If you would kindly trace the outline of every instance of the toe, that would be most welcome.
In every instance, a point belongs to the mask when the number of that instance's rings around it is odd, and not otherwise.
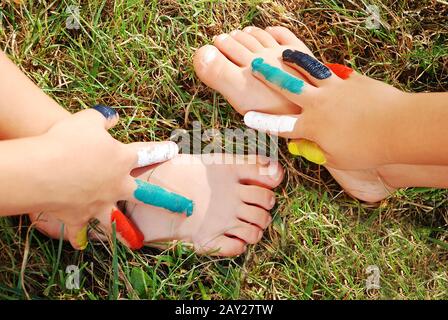
[[[237,256],[245,252],[247,247],[246,243],[239,239],[229,237],[222,235],[211,242],[206,244],[206,245],[195,247],[196,253],[204,255],[220,256],[224,256],[229,257]]]
[[[270,224],[272,220],[271,216],[268,211],[262,209],[258,207],[249,205],[242,205],[240,209],[238,210],[237,217],[241,220],[248,223],[255,225],[261,229],[266,229]]]
[[[261,239],[263,234],[263,232],[259,227],[243,222],[241,222],[241,223],[234,227],[226,231],[225,235],[228,236],[232,237],[236,237],[244,241],[249,244],[254,244],[258,243]]]
[[[254,37],[248,33],[240,31],[241,30],[236,30],[230,33],[233,39],[234,39],[244,46],[249,50],[254,53],[258,52],[264,49],[263,45]]]
[[[254,58],[253,53],[247,48],[239,42],[232,37],[227,34],[221,34],[214,39],[214,44],[226,57],[239,66],[245,66],[249,65]]]
[[[253,185],[240,185],[239,190],[240,198],[244,203],[254,205],[263,208],[267,210],[271,210],[275,204],[275,193],[268,189]]]
[[[243,81],[243,75],[240,68],[229,60],[215,47],[207,44],[206,46],[202,47],[195,53],[194,60],[194,68],[196,73],[200,80],[213,89],[218,91],[226,97],[228,95],[232,96],[232,95],[235,90],[231,84],[235,82]]]
[[[281,182],[284,174],[283,169],[276,161],[263,162],[268,158],[264,157],[257,157],[257,164],[253,165],[241,166],[238,171],[239,182],[244,185],[255,185],[270,188],[274,188],[278,186]]]
[[[312,53],[306,45],[299,39],[288,29],[284,27],[278,26],[274,26],[276,27],[267,27],[266,30],[279,44],[286,46],[291,46],[295,49],[312,55]]]
[[[256,27],[246,27],[243,31],[251,35],[258,40],[263,47],[267,48],[271,48],[279,46],[279,43],[274,39],[272,35],[267,32],[266,31]]]

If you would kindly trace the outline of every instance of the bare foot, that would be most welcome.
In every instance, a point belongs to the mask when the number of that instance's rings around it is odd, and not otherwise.
[[[154,168],[136,171],[134,175],[188,197],[193,200],[195,205],[193,215],[187,218],[183,215],[174,214],[159,208],[141,205],[135,206],[128,204],[125,211],[139,227],[145,236],[145,244],[152,246],[158,246],[162,243],[177,241],[191,244],[198,253],[225,256],[234,256],[243,253],[246,249],[247,244],[256,244],[262,237],[263,231],[271,222],[269,211],[275,205],[275,196],[271,189],[279,185],[283,177],[283,170],[277,163],[270,163],[267,159],[258,157],[249,164],[246,160],[244,164],[213,164],[213,160],[222,159],[222,155],[205,155],[201,156],[185,155],[180,155],[174,160],[166,162]],[[37,221],[38,214],[32,214],[31,219],[35,221],[39,230],[52,237],[58,238],[62,226],[56,221],[49,221],[47,217],[43,216]]]
[[[221,93],[240,114],[244,114],[249,111],[260,111],[273,114],[285,114],[300,113],[300,108],[283,98],[252,76],[250,66],[253,59],[260,57],[270,64],[278,67],[305,80],[301,74],[285,65],[281,61],[282,52],[287,49],[298,50],[312,55],[311,51],[289,30],[283,27],[270,27],[265,30],[254,27],[249,27],[241,31],[235,31],[228,34],[222,34],[214,39],[214,46],[207,45],[199,49],[195,55],[194,62],[195,71],[198,76],[205,84]],[[334,177],[347,193],[361,200],[369,202],[377,202],[387,197],[395,190],[381,174],[378,170],[374,169],[366,171],[344,171],[327,168]]]
[[[237,30],[227,34],[222,34],[214,38],[214,46],[208,45],[200,48],[196,53],[194,59],[194,66],[197,76],[208,86],[222,94],[237,112],[244,115],[247,111],[262,111],[274,114],[292,114],[300,112],[300,108],[276,93],[252,76],[250,68],[252,60],[258,57],[262,57],[269,63],[297,76],[302,76],[281,62],[282,52],[287,49],[300,50],[312,54],[305,44],[287,29],[280,27],[267,28],[268,32],[255,27],[247,27],[243,31]]]

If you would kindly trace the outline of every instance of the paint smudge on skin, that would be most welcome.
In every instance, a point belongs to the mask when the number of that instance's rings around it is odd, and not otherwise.
[[[91,108],[94,109],[102,114],[105,118],[109,120],[117,116],[118,115],[116,111],[110,107],[103,105],[95,105],[95,106]]]
[[[340,64],[330,63],[326,63],[326,66],[330,68],[337,76],[344,80],[348,79],[353,72],[353,69],[352,69],[348,67]]]
[[[179,153],[179,149],[176,143],[172,142],[167,142],[165,143],[159,143],[154,145],[139,149],[137,152],[138,160],[138,166],[142,167],[157,163],[163,162],[173,158]]]
[[[137,188],[134,192],[134,197],[143,203],[166,209],[172,212],[179,213],[186,213],[187,217],[191,216],[193,212],[194,205],[192,200],[180,195],[166,190],[160,187],[146,182],[138,179],[136,179],[137,184]]]
[[[259,112],[251,111],[246,113],[244,117],[244,121],[247,126],[254,129],[266,132],[293,132],[294,128],[298,118],[284,115],[273,115],[261,113]]]
[[[282,55],[283,61],[291,63],[296,65],[302,68],[306,71],[313,77],[317,79],[321,80],[329,78],[332,74],[329,68],[311,56],[305,53],[299,51],[287,49],[287,50],[283,51]]]
[[[281,88],[295,94],[299,94],[303,91],[304,85],[304,81],[301,80],[276,67],[266,64],[262,58],[257,58],[252,61],[251,65],[253,73],[259,73],[269,82],[280,87]]]

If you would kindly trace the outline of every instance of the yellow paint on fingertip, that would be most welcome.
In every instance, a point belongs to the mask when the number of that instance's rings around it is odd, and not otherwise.
[[[322,165],[326,163],[326,158],[323,152],[317,144],[308,140],[303,139],[288,143],[288,149],[290,153],[294,155],[301,156],[310,161],[317,164]]]
[[[84,250],[87,246],[88,245],[87,232],[87,227],[88,227],[87,225],[81,229],[78,233],[76,237],[76,242],[78,245],[80,250]]]

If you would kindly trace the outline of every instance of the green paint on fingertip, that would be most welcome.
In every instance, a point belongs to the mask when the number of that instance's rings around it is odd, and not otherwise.
[[[166,209],[172,212],[179,213],[186,213],[187,217],[191,216],[193,212],[194,205],[192,200],[180,195],[166,190],[160,187],[138,179],[136,178],[137,188],[134,192],[134,197],[143,203]]]
[[[253,72],[261,74],[266,80],[292,93],[299,94],[303,91],[304,85],[304,81],[301,80],[276,67],[270,65],[264,62],[264,59],[260,58],[257,58],[252,61],[251,66]]]

